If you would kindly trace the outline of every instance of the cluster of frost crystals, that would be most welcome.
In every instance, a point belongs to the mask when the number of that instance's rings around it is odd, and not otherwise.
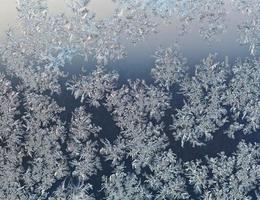
[[[241,44],[244,44],[249,45],[249,50],[251,55],[255,55],[253,56],[259,55],[260,37],[260,18],[245,22],[242,24],[238,26],[239,32],[240,32],[240,36],[239,40]],[[257,15],[260,15],[260,11],[259,14]]]
[[[51,102],[50,98],[45,96],[27,93],[23,101],[25,102],[24,107],[25,110],[23,116],[15,120],[17,105],[17,95],[12,90],[9,82],[4,80],[2,75],[1,77],[1,84],[4,82],[1,86],[1,92],[5,92],[5,97],[8,98],[9,105],[7,110],[3,113],[1,113],[1,123],[6,124],[6,129],[1,129],[1,131],[11,131],[9,135],[2,134],[0,149],[1,151],[0,167],[1,179],[1,188],[0,193],[1,199],[19,199],[23,200],[26,199],[30,200],[37,199],[46,199],[52,186],[60,179],[67,174],[66,160],[64,158],[61,151],[59,142],[62,138],[64,133],[64,129],[62,124],[58,117],[62,109],[57,106],[54,102]],[[0,110],[4,112],[4,105],[8,105],[6,100],[2,99],[3,105]],[[12,112],[12,117],[4,118]],[[8,128],[6,123],[10,123]]]
[[[57,79],[65,75],[57,68],[65,63],[64,57],[55,49],[65,49],[65,47],[59,47],[57,43],[61,40],[58,39],[59,34],[55,23],[50,21],[52,20],[47,17],[47,7],[45,1],[26,1],[20,0],[18,7],[18,22],[19,26],[16,31],[12,29],[7,32],[7,37],[1,50],[1,58],[5,66],[6,70],[11,76],[15,76],[23,82],[25,87],[28,87],[32,90],[42,92],[48,90],[52,93],[60,93],[60,87]]]
[[[22,152],[20,142],[21,144],[20,136],[21,138],[21,126],[19,121],[14,117],[18,114],[18,108],[19,104],[18,93],[14,91],[12,87],[11,82],[7,80],[3,74],[0,74],[0,129],[0,175],[1,179],[0,184],[0,199],[8,199],[12,200],[21,199],[25,199],[21,191],[20,178],[22,159],[23,154]]]
[[[0,94],[0,103],[1,101],[0,108],[0,142],[1,144],[6,143],[7,146],[10,146],[9,142],[13,142],[17,141],[18,138],[14,139],[15,132],[13,135],[12,132],[13,128],[15,128],[19,124],[18,120],[15,119],[15,116],[19,114],[18,110],[19,102],[18,93],[13,90],[12,88],[11,81],[7,80],[4,74],[0,73],[0,89],[1,87]],[[17,136],[19,135],[15,136],[15,137],[19,137]],[[10,141],[8,140],[11,139]]]
[[[85,181],[89,179],[91,175],[95,174],[100,167],[99,161],[95,151],[97,151],[95,142],[91,141],[91,137],[95,137],[98,132],[100,132],[101,128],[96,126],[91,123],[91,115],[85,112],[84,107],[79,107],[74,111],[71,122],[70,127],[70,131],[69,140],[67,146],[68,151],[70,155],[71,162],[70,163],[74,170],[73,169],[72,175],[76,177],[81,181]]]
[[[192,161],[184,163],[185,167],[186,176],[189,182],[194,188],[194,192],[198,195],[198,199],[214,199],[219,200],[240,199],[238,200],[252,199],[249,193],[253,191],[258,189],[257,186],[260,180],[259,160],[260,156],[260,146],[256,144],[247,144],[243,141],[238,144],[237,151],[233,155],[229,157],[224,154],[224,152],[220,153],[216,158],[210,158],[206,157],[206,164],[199,160]]]
[[[229,85],[226,91],[225,98],[225,103],[231,107],[232,119],[235,123],[231,125],[227,133],[230,137],[234,137],[234,132],[238,130],[242,130],[246,134],[258,131],[260,127],[260,98],[259,94],[260,88],[260,59],[254,59],[248,60],[248,58],[245,62],[239,61],[231,68],[232,72],[232,77]]]
[[[133,6],[141,9],[142,10],[147,10],[152,12],[162,17],[169,17],[173,15],[174,14],[174,10],[176,6],[176,1],[174,0],[142,0],[144,1],[138,0],[115,0],[117,1],[121,4],[125,6]]]
[[[246,134],[250,134],[259,130],[260,123],[259,116],[260,111],[259,94],[259,73],[259,59],[248,59],[243,62],[239,61],[232,66],[222,63],[216,62],[215,56],[211,55],[208,58],[204,59],[202,64],[196,66],[195,74],[190,77],[188,76],[181,80],[180,84],[182,93],[184,97],[184,105],[182,108],[178,109],[176,114],[172,115],[173,119],[173,123],[171,126],[175,139],[181,141],[182,146],[187,142],[191,143],[193,146],[202,145],[207,141],[213,139],[213,134],[218,130],[225,125],[229,128],[223,132],[233,139],[235,133],[241,131]],[[175,80],[174,75],[168,81]]]
[[[178,1],[177,5],[178,11],[177,9],[178,16],[179,16],[182,23],[183,28],[183,33],[187,32],[188,29],[190,24],[197,21],[200,25],[199,26],[199,32],[202,38],[209,41],[216,39],[216,36],[221,34],[225,31],[226,27],[225,23],[227,14],[225,1],[221,0],[211,1],[213,0],[203,0],[195,1],[188,0],[184,1]]]
[[[184,199],[189,199],[189,195],[187,191],[185,178],[184,177],[183,169],[181,161],[177,159],[176,155],[170,150],[159,154],[155,156],[151,164],[151,170],[153,173],[153,175],[148,175],[146,181],[148,185],[149,186],[147,187],[155,192],[154,199],[160,199],[158,200],[169,199],[177,199],[175,200]]]
[[[26,93],[25,96],[25,105],[27,109],[27,111],[25,115],[25,119],[27,122],[27,117],[30,119],[34,118],[34,123],[41,127],[47,127],[55,122],[57,122],[59,118],[59,116],[58,116],[64,109],[57,105],[57,104],[54,100],[47,96],[41,95],[34,93]]]
[[[167,93],[160,89],[152,85],[148,86],[144,80],[139,80],[134,81],[129,81],[128,85],[124,85],[118,90],[113,91],[108,95],[106,100],[108,109],[113,111],[113,114],[117,124],[120,128],[129,127],[133,124],[133,125],[138,123],[147,121],[147,119],[154,119],[158,121],[164,116],[164,111],[170,107],[169,102],[170,99]]]
[[[141,182],[135,174],[125,172],[125,170],[123,166],[118,166],[115,170],[113,174],[108,178],[104,178],[103,185],[103,186],[105,193],[105,199],[110,200],[118,200],[125,199],[129,200],[134,199],[140,199],[147,200],[152,198],[152,197],[148,190],[142,185],[141,186]]]
[[[124,196],[124,199],[161,199],[159,200],[168,199],[189,199],[189,194],[188,194],[181,161],[177,159],[175,154],[171,151],[161,153],[157,150],[157,154],[152,156],[150,161],[149,168],[153,173],[144,174],[145,185],[141,184],[139,176],[134,173],[126,172],[126,168],[121,165],[116,166],[114,172],[108,177],[104,177],[103,185],[105,190],[106,195],[106,199],[122,199]]]
[[[247,20],[238,26],[239,32],[240,32],[240,36],[239,40],[241,44],[245,44],[249,45],[249,50],[251,55],[259,55],[260,47],[260,2],[257,0],[250,0],[246,1],[240,0],[232,0],[232,2],[243,14],[247,15]]]
[[[14,55],[18,61],[19,60],[23,61],[23,65],[27,65],[30,60],[40,65],[44,64],[44,66],[52,66],[56,67],[64,65],[66,56],[70,51],[67,45],[68,43],[68,33],[64,31],[65,21],[65,17],[61,16],[51,17],[49,13],[46,0],[36,0],[28,1],[24,0],[20,0],[17,6],[18,12],[18,27],[17,27],[19,34],[12,33],[16,26],[9,31],[7,41],[5,47],[9,55]]]
[[[53,93],[60,93],[61,90],[59,82],[59,78],[64,77],[64,73],[56,66],[51,66],[39,57],[35,58],[34,54],[38,51],[30,49],[38,47],[35,40],[35,44],[31,44],[31,39],[25,40],[24,38],[18,39],[16,37],[10,30],[7,35],[7,43],[1,50],[1,57],[3,61],[5,70],[9,75],[17,78],[23,83],[23,87],[25,87],[32,91],[36,91],[42,93],[46,91]]]
[[[110,95],[106,97],[108,110],[112,110],[113,115],[117,125],[121,129],[120,135],[113,143],[106,141],[104,142],[104,146],[101,150],[101,153],[106,156],[106,160],[111,160],[114,167],[124,162],[125,159],[132,159],[131,165],[132,169],[138,174],[140,174],[142,169],[150,165],[152,158],[159,152],[166,148],[167,144],[167,138],[163,131],[163,124],[154,124],[150,121],[159,121],[164,114],[164,112],[169,106],[169,98],[165,92],[153,86],[149,86],[143,81],[137,80],[133,82],[130,80],[128,85],[123,85],[120,89],[112,91]]]
[[[259,12],[259,1],[257,0],[246,0],[248,1],[240,0],[231,0],[234,5],[242,12],[246,14],[256,14],[256,12]]]
[[[55,191],[48,199],[51,200],[96,200],[91,192],[92,187],[88,184],[82,184],[82,183],[75,186],[76,185],[71,184],[68,186],[66,188],[64,182],[63,185],[56,190]]]
[[[65,130],[63,125],[59,118],[60,113],[64,110],[53,101],[49,97],[32,93],[28,93],[25,98],[25,106],[26,112],[23,118],[23,122],[25,130],[23,146],[24,155],[23,172],[22,177],[23,189],[26,199],[46,199],[49,193],[49,190],[57,181],[66,176],[68,168],[66,159],[63,157],[60,142],[64,139]]]
[[[52,195],[50,199],[58,199],[62,200],[69,199],[69,200],[80,199],[84,200],[87,199],[94,199],[92,192],[92,186],[89,182],[92,176],[96,174],[101,168],[99,157],[97,155],[97,144],[93,140],[97,135],[98,132],[100,132],[101,128],[92,124],[91,119],[91,115],[85,111],[85,108],[81,106],[81,107],[75,109],[72,115],[71,123],[70,124],[69,135],[67,143],[67,148],[69,163],[69,167],[72,177],[68,177],[68,181],[71,178],[70,183],[66,183],[66,178],[63,183]]]
[[[114,20],[115,20],[114,24],[117,24],[121,27],[119,27],[122,32],[122,37],[126,37],[127,38],[134,43],[144,39],[145,37],[146,36],[157,32],[157,28],[158,24],[153,20],[152,19],[152,15],[143,11],[132,5],[129,5],[125,7],[120,7],[116,10]]]
[[[146,125],[145,124],[133,125],[125,130],[122,130],[119,137],[112,144],[108,141],[104,141],[104,146],[100,152],[105,155],[106,159],[112,161],[112,166],[117,166],[124,162],[125,159],[131,159],[131,166],[134,171],[138,174],[140,174],[142,169],[150,166],[153,159],[156,154],[164,150],[168,144],[166,135],[164,134],[162,129],[162,125],[153,125],[151,122]]]
[[[155,32],[156,24],[150,20],[150,18],[147,14],[142,12],[134,7],[118,8],[115,12],[111,17],[100,20],[96,20],[94,15],[88,10],[87,5],[74,1],[72,4],[72,9],[73,17],[68,19],[66,25],[70,40],[70,44],[76,51],[82,55],[87,59],[89,56],[93,56],[99,64],[107,64],[109,61],[124,58],[126,54],[124,46],[120,42],[121,38],[127,37],[134,42],[138,41],[148,34]]]
[[[122,10],[117,10],[112,17],[101,20],[96,20],[95,15],[88,10],[88,1],[83,1],[77,0],[70,2],[71,13],[70,17],[63,14],[52,16],[47,8],[47,1],[34,0],[32,1],[20,0],[17,5],[18,13],[18,26],[13,28],[8,31],[6,41],[1,47],[1,56],[8,70],[24,80],[27,78],[24,73],[20,74],[19,72],[33,66],[39,66],[44,73],[50,69],[62,67],[76,55],[82,55],[86,60],[91,56],[100,64],[107,64],[109,61],[123,58],[126,54],[125,49],[120,42],[121,38],[127,36],[134,42],[144,38],[145,35],[155,32],[156,24],[150,20],[148,15],[133,7]],[[32,73],[33,69],[29,69],[28,73]],[[15,28],[19,34],[15,33]]]
[[[173,119],[173,123],[171,127],[173,131],[173,134],[176,140],[180,140],[182,146],[187,142],[191,143],[194,146],[203,144],[203,141],[207,141],[213,138],[213,135],[219,127],[223,126],[227,119],[226,118],[227,111],[224,107],[222,102],[224,97],[224,91],[227,89],[225,75],[226,77],[226,73],[223,64],[216,62],[215,56],[209,54],[209,57],[203,60],[202,64],[196,66],[195,75],[190,77],[185,78],[181,83],[181,89],[184,96],[184,106],[180,109],[178,109],[176,115],[172,115]]]
[[[222,34],[226,29],[225,21],[226,19],[227,12],[225,9],[225,1],[221,0],[211,1],[213,0],[203,0],[205,1],[201,1],[200,5],[196,8],[200,9],[199,16],[199,20],[202,25],[200,28],[200,33],[202,37],[203,38],[207,40],[213,40],[215,36]]]
[[[65,77],[65,75],[62,71],[57,68],[49,67],[44,68],[32,66],[28,67],[15,69],[13,75],[15,74],[23,83],[23,87],[27,88],[28,90],[40,93],[48,92],[51,94],[55,94],[53,93],[60,94],[61,92],[61,87],[59,81],[60,79]]]
[[[104,186],[106,193],[107,199],[120,199],[122,194],[127,199],[132,199],[133,196],[142,199],[152,199],[154,196],[148,193],[149,189],[140,185],[140,176],[143,176],[143,171],[148,168],[152,170],[154,159],[158,153],[163,152],[168,145],[167,138],[163,130],[163,124],[158,124],[158,122],[164,114],[164,112],[169,106],[169,98],[165,92],[153,86],[149,86],[143,81],[137,80],[133,82],[129,81],[128,85],[124,85],[119,89],[111,92],[111,93],[107,98],[107,106],[112,112],[117,125],[120,129],[120,134],[115,141],[111,142],[107,140],[103,142],[103,147],[100,151],[107,161],[111,161],[111,165],[116,169],[110,176],[104,178]],[[134,171],[130,173],[124,170],[125,168],[129,169],[129,167]]]
[[[75,78],[67,83],[67,89],[70,90],[76,99],[80,98],[82,103],[85,99],[90,105],[97,107],[99,107],[101,102],[107,93],[110,93],[113,89],[118,79],[118,74],[114,72],[108,73],[105,72],[104,67],[97,66],[96,70],[94,70],[91,74],[87,75],[80,75],[80,77]]]
[[[202,0],[194,2],[189,0],[181,1],[174,1],[170,0],[166,1],[138,1],[120,1],[119,7],[111,17],[101,20],[97,20],[94,14],[88,10],[88,1],[73,0],[69,4],[72,11],[70,17],[63,14],[53,16],[49,12],[46,1],[34,0],[33,1],[19,0],[18,5],[18,20],[20,35],[14,34],[12,30],[9,31],[7,41],[2,50],[7,61],[19,62],[18,65],[7,64],[8,69],[15,65],[15,68],[27,68],[28,63],[31,61],[47,70],[51,67],[60,67],[73,58],[77,54],[81,55],[87,59],[93,56],[99,64],[106,64],[111,61],[123,58],[126,54],[125,49],[119,40],[126,37],[135,42],[156,31],[157,25],[151,13],[158,13],[169,16],[175,13],[185,26],[195,19],[203,24],[200,31],[205,39],[213,38],[215,34],[222,32],[224,28],[223,22],[225,15],[224,3],[223,0],[214,1],[206,0]]]
[[[168,21],[171,21],[173,16],[178,18],[181,22],[182,26],[184,32],[186,32],[189,25],[196,20],[200,22],[201,26],[199,31],[202,37],[207,40],[212,40],[215,36],[220,34],[224,32],[226,28],[225,23],[226,15],[225,2],[222,0],[218,0],[214,1],[210,0],[202,0],[196,1],[186,0],[182,1],[170,0],[132,0],[128,1],[124,0],[117,0],[121,6],[127,7],[133,7],[147,13],[148,15],[151,14],[158,16]]]
[[[194,22],[199,23],[199,32],[202,38],[206,40],[210,41],[216,38],[216,36],[221,34],[225,31],[226,27],[225,23],[227,14],[225,1],[221,0],[211,1],[213,0],[200,0],[196,1],[188,0],[182,1],[175,1],[176,3],[175,9],[175,13],[180,20],[182,25],[182,34],[188,31],[190,25]]]
[[[163,49],[161,48],[156,51],[154,56],[155,60],[155,65],[153,69],[151,71],[153,77],[155,81],[155,83],[157,83],[161,86],[167,88],[168,91],[174,83],[179,83],[183,78],[184,75],[187,70],[186,63],[186,59],[181,55],[177,46],[176,47]]]

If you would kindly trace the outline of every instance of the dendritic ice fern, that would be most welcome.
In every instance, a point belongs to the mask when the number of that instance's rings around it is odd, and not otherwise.
[[[256,0],[181,0],[113,0],[115,6],[112,15],[99,20],[89,8],[90,3],[97,0],[65,0],[70,13],[54,14],[50,12],[47,0],[17,0],[17,26],[10,27],[0,45],[0,200],[158,200],[200,199],[207,200],[249,200],[260,199],[260,62],[259,54],[260,38],[260,2]],[[152,59],[150,71],[146,76],[135,78],[128,78],[121,69],[129,67],[126,62],[130,47],[134,48],[147,39],[159,33],[161,24],[168,25],[177,21],[181,28],[177,30],[179,38],[193,31],[194,25],[198,24],[198,34],[207,44],[215,41],[228,30],[228,7],[245,17],[236,26],[238,43],[247,47],[248,58],[235,57],[234,62],[229,61],[228,55],[221,58],[216,54],[210,52],[197,62],[190,61],[178,43],[158,46],[150,57]],[[79,70],[77,58],[84,66]]]

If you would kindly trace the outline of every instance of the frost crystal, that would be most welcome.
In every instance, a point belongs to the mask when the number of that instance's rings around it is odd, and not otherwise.
[[[71,175],[78,177],[82,181],[88,180],[91,175],[95,174],[100,167],[99,161],[96,154],[96,145],[92,140],[91,142],[91,137],[95,136],[101,129],[100,127],[97,127],[91,124],[91,116],[84,111],[84,107],[79,107],[81,108],[77,108],[73,114],[70,131],[71,133],[69,137],[68,146],[68,151],[70,155],[71,162],[70,163],[74,169]]]
[[[113,90],[115,82],[118,80],[118,74],[114,72],[112,73],[105,73],[105,71],[103,67],[98,66],[97,69],[90,74],[86,76],[80,76],[79,78],[75,78],[71,81],[67,83],[67,89],[72,91],[73,94],[76,99],[80,97],[82,103],[86,98],[88,103],[93,106],[98,107],[100,106],[100,101],[104,98],[106,94],[111,92]]]
[[[132,199],[134,198],[139,199],[151,199],[151,195],[149,194],[148,190],[143,187],[140,183],[140,179],[139,181],[135,174],[128,174],[124,172],[124,168],[120,166],[118,167],[117,167],[115,172],[108,178],[107,177],[104,181],[104,187],[106,195],[106,199],[111,200]]]
[[[224,67],[222,64],[215,62],[214,56],[210,55],[207,59],[204,59],[202,64],[197,66],[196,69],[195,75],[184,80],[181,84],[181,88],[182,92],[185,97],[185,103],[182,109],[177,110],[177,114],[172,116],[173,118],[173,124],[172,126],[173,134],[177,140],[181,140],[182,147],[187,140],[194,146],[203,144],[203,140],[209,140],[213,138],[213,133],[227,121],[226,117],[227,111],[223,105],[222,101],[224,97],[224,92],[227,88],[226,84]]]
[[[137,123],[146,121],[146,118],[153,119],[159,121],[164,114],[164,112],[169,106],[169,98],[165,92],[159,89],[154,86],[148,86],[145,81],[138,80],[134,81],[129,81],[129,85],[123,85],[123,87],[118,90],[112,91],[110,95],[106,99],[109,110],[113,109],[113,114],[117,122],[118,126],[123,128],[130,126]]]
[[[182,57],[179,52],[177,47],[174,48],[160,49],[156,51],[154,56],[155,58],[155,66],[152,70],[151,72],[153,77],[154,78],[156,83],[159,83],[159,85],[165,87],[169,90],[170,86],[171,86],[175,83],[178,83],[183,77],[186,71],[186,59]]]
[[[225,101],[227,105],[231,106],[232,119],[236,122],[242,126],[238,129],[243,129],[243,133],[248,134],[254,132],[256,132],[260,125],[260,101],[259,94],[260,88],[259,84],[260,80],[260,59],[256,60],[252,59],[253,60],[247,60],[243,63],[244,62],[239,61],[232,67],[232,71],[233,77],[230,82],[228,89],[226,91],[226,101]],[[233,136],[233,130],[228,134]]]
[[[247,1],[239,0],[232,0],[232,2],[240,11],[248,16],[248,19],[244,22],[238,26],[238,27],[240,34],[240,38],[239,40],[241,44],[248,44],[249,46],[250,54],[253,55],[259,55],[260,35],[260,2],[257,0],[251,0]]]
[[[167,151],[169,152],[164,152],[162,155],[158,154],[157,155],[152,163],[151,170],[152,170],[154,175],[148,176],[147,181],[148,185],[152,190],[156,191],[155,198],[158,199],[189,199],[189,195],[187,191],[185,183],[185,179],[183,177],[183,171],[181,162],[177,160],[176,156],[175,155],[172,151]]]

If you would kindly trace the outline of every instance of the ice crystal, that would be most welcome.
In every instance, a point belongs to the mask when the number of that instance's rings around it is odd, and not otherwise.
[[[72,91],[73,94],[76,99],[80,98],[82,103],[86,98],[88,103],[93,106],[98,107],[100,106],[100,101],[104,98],[106,94],[111,92],[113,89],[115,85],[115,83],[118,79],[118,74],[114,72],[110,73],[105,73],[104,67],[102,67],[98,66],[97,69],[90,74],[86,76],[80,76],[79,78],[75,78],[69,82],[67,84],[67,89]]]
[[[260,78],[260,71],[259,69],[260,63],[259,59],[254,59],[250,60],[246,60],[245,62],[238,61],[232,68],[233,77],[230,82],[229,86],[226,91],[226,104],[231,105],[231,111],[233,120],[242,126],[238,129],[243,129],[243,132],[246,134],[257,131],[259,129],[260,121],[259,112],[260,114],[260,103],[259,94],[260,88],[259,84]],[[230,131],[228,135],[233,136],[233,131]]]
[[[52,200],[93,200],[95,199],[91,193],[90,190],[92,189],[91,185],[87,184],[80,183],[75,186],[72,184],[68,185],[70,186],[65,187],[65,183],[63,181],[63,186],[58,188],[54,193],[55,194],[51,195],[49,199]]]
[[[151,199],[151,194],[149,194],[149,191],[142,186],[136,175],[132,174],[128,174],[124,172],[124,168],[120,166],[118,167],[117,167],[114,173],[108,178],[104,178],[104,181],[103,186],[105,190],[106,195],[106,199],[110,200],[131,199]]]
[[[151,72],[153,77],[154,78],[156,83],[159,83],[159,85],[165,87],[169,90],[170,86],[171,86],[175,83],[178,83],[183,77],[187,69],[186,64],[186,59],[181,55],[180,54],[177,45],[176,47],[164,49],[160,49],[156,51],[154,56],[155,58],[155,66],[152,70]]]
[[[194,146],[203,144],[202,138],[207,141],[213,138],[213,133],[221,126],[227,121],[226,117],[227,111],[223,105],[222,101],[224,97],[224,92],[227,87],[226,85],[224,65],[215,61],[214,56],[210,55],[207,59],[204,59],[202,64],[197,66],[196,69],[195,76],[185,79],[181,84],[181,88],[182,92],[185,97],[185,103],[182,108],[177,110],[177,114],[173,116],[173,123],[172,127],[173,131],[173,134],[177,140],[181,140],[182,147],[187,140]]]
[[[132,162],[132,168],[136,171],[137,175],[141,173],[141,169],[151,165],[152,160],[157,153],[162,151],[166,148],[167,144],[167,140],[166,136],[163,132],[162,128],[162,124],[155,126],[151,123],[145,125],[142,124],[130,127],[129,127],[121,132],[122,136],[117,138],[113,145],[108,141],[104,142],[104,146],[101,150],[101,153],[106,156],[106,160],[111,160],[113,165],[118,165],[123,162],[124,158],[131,158]]]
[[[124,85],[118,90],[112,91],[110,95],[107,98],[107,106],[109,110],[113,109],[113,114],[117,122],[118,126],[123,128],[130,126],[133,124],[146,121],[147,117],[150,119],[154,119],[158,121],[164,116],[164,112],[169,106],[169,98],[167,94],[163,90],[159,89],[152,85],[148,86],[145,81],[137,80],[135,81],[129,81],[129,85]]]
[[[38,95],[34,93],[27,93],[25,97],[25,101],[26,112],[24,118],[26,121],[28,116],[30,121],[30,119],[34,119],[34,123],[40,126],[46,127],[54,122],[58,121],[59,117],[57,116],[65,109],[60,107],[59,107],[55,101],[47,96],[39,95]]]
[[[260,35],[259,36],[260,30],[260,2],[256,0],[245,1],[239,0],[232,0],[232,2],[240,11],[248,16],[247,20],[238,26],[239,32],[240,32],[240,36],[239,40],[241,44],[245,44],[249,45],[249,50],[251,55],[259,55]]]
[[[177,160],[176,155],[171,151],[167,151],[169,152],[165,152],[161,155],[162,154],[158,154],[154,158],[153,162],[151,164],[151,169],[153,173],[153,175],[148,176],[147,179],[148,187],[153,190],[156,191],[155,198],[156,199],[189,199],[189,195],[187,191],[186,186],[185,180],[183,177],[183,171],[181,161]]]
[[[70,131],[72,132],[69,137],[68,146],[68,151],[70,155],[71,162],[70,163],[74,168],[72,174],[77,177],[82,181],[88,180],[91,175],[95,174],[97,170],[100,166],[99,161],[96,154],[96,145],[90,138],[96,135],[101,129],[100,127],[97,127],[91,124],[91,115],[86,113],[83,106],[79,108],[77,108],[73,114]]]

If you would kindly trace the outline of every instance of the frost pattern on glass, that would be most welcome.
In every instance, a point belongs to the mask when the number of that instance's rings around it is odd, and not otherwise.
[[[183,23],[183,31],[187,30],[193,20],[200,21],[200,33],[205,40],[210,40],[225,30],[225,1],[200,0],[196,1],[153,0],[118,0],[117,8],[111,17],[99,20],[88,9],[89,0],[74,0],[68,2],[72,12],[69,17],[64,14],[50,15],[46,0],[17,0],[19,26],[11,28],[6,35],[6,40],[0,46],[1,65],[0,84],[0,199],[17,200],[51,200],[108,199],[112,200],[153,199],[197,199],[222,200],[239,199],[259,199],[260,165],[260,143],[250,141],[246,136],[259,138],[260,120],[260,61],[257,53],[259,46],[259,1],[255,0],[245,1],[233,0],[231,4],[248,16],[248,21],[238,26],[240,33],[240,42],[249,45],[251,57],[232,64],[218,60],[216,55],[211,54],[190,69],[187,60],[176,45],[166,48],[160,47],[153,55],[154,62],[150,79],[122,80],[118,73],[110,70],[110,64],[127,56],[127,50],[122,43],[123,37],[135,44],[158,31],[158,24],[154,18],[158,17],[168,22],[175,16]],[[224,152],[218,149],[210,155],[202,154],[197,159],[185,154],[185,147],[198,152],[205,146],[213,144],[214,138],[223,138],[236,147],[236,151]],[[65,65],[72,64],[75,56],[96,62],[96,68],[92,71],[82,71],[73,76],[66,72]],[[64,93],[72,102],[64,102]],[[100,119],[100,115],[105,118],[105,122]]]

